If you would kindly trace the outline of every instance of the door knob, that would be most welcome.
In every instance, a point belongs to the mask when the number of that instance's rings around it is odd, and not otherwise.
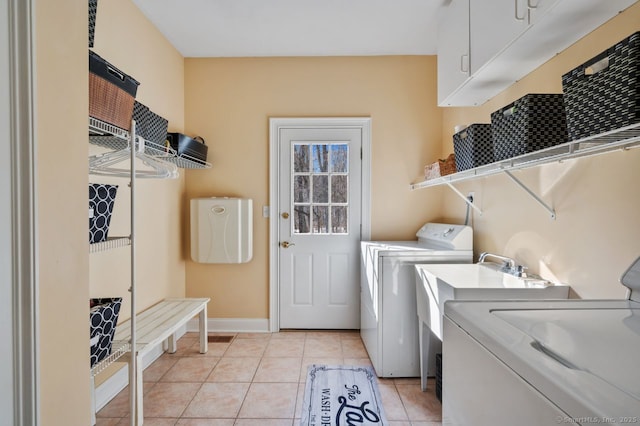
[[[284,241],[280,243],[281,247],[285,248],[285,249],[295,245],[295,243],[291,243],[287,241]]]
[[[283,212],[281,215],[282,218],[284,219],[288,219],[289,217],[289,213],[287,212]]]

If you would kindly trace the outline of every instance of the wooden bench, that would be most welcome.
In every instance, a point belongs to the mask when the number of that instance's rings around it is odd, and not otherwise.
[[[136,315],[136,352],[135,356],[136,370],[136,410],[137,424],[143,424],[143,377],[142,358],[157,346],[167,341],[169,354],[177,351],[175,333],[187,324],[186,323],[197,315],[199,316],[199,329],[200,353],[206,353],[208,349],[207,326],[207,303],[211,300],[208,298],[187,298],[183,299],[166,299]],[[114,341],[130,341],[131,337],[130,319],[117,325],[115,334]]]

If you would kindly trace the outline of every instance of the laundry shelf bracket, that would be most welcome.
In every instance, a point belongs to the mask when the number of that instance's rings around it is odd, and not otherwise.
[[[461,192],[451,183],[446,181],[446,185],[457,195],[469,206],[475,210],[478,214],[482,215],[482,210],[480,209],[476,206]]]
[[[518,186],[522,189],[530,196],[550,214],[551,219],[556,220],[556,213],[554,209],[549,206],[536,194],[531,190],[523,183],[518,179],[509,171],[505,169],[504,173]]]

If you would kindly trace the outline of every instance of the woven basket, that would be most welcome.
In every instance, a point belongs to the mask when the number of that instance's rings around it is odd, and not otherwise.
[[[575,140],[609,131],[640,122],[640,32],[637,32],[562,76],[562,82],[565,99],[569,140]]]
[[[116,68],[98,55],[93,52],[89,51],[89,116],[90,116],[126,130],[130,130],[132,116],[135,97],[139,83],[134,79]]]
[[[456,170],[460,171],[469,169],[493,162],[494,158],[493,147],[490,124],[473,124],[453,135],[453,140],[455,155]]]
[[[562,94],[529,94],[491,114],[491,129],[495,161],[503,160],[560,144],[567,141],[567,135],[566,118]]]
[[[98,0],[88,0],[88,34],[89,36],[88,45],[90,48],[94,47],[94,40],[96,20],[97,9],[98,5],[97,6]]]
[[[123,129],[130,130],[131,121],[134,101],[134,97],[111,83],[93,74],[89,74],[89,116],[93,117]]]
[[[428,180],[451,174],[456,172],[456,165],[455,154],[451,154],[445,159],[441,159],[434,163],[425,166],[425,179]]]
[[[167,137],[168,120],[165,119],[152,111],[146,106],[135,100],[133,110],[133,118],[136,122],[136,133],[146,141],[154,144],[153,148],[158,149],[162,149],[164,148]]]

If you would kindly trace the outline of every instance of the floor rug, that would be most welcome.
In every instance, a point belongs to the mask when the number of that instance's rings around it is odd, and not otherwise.
[[[308,369],[300,426],[345,426],[368,425],[388,425],[383,408],[375,374],[372,368],[368,366],[340,366],[318,365],[310,365]]]

